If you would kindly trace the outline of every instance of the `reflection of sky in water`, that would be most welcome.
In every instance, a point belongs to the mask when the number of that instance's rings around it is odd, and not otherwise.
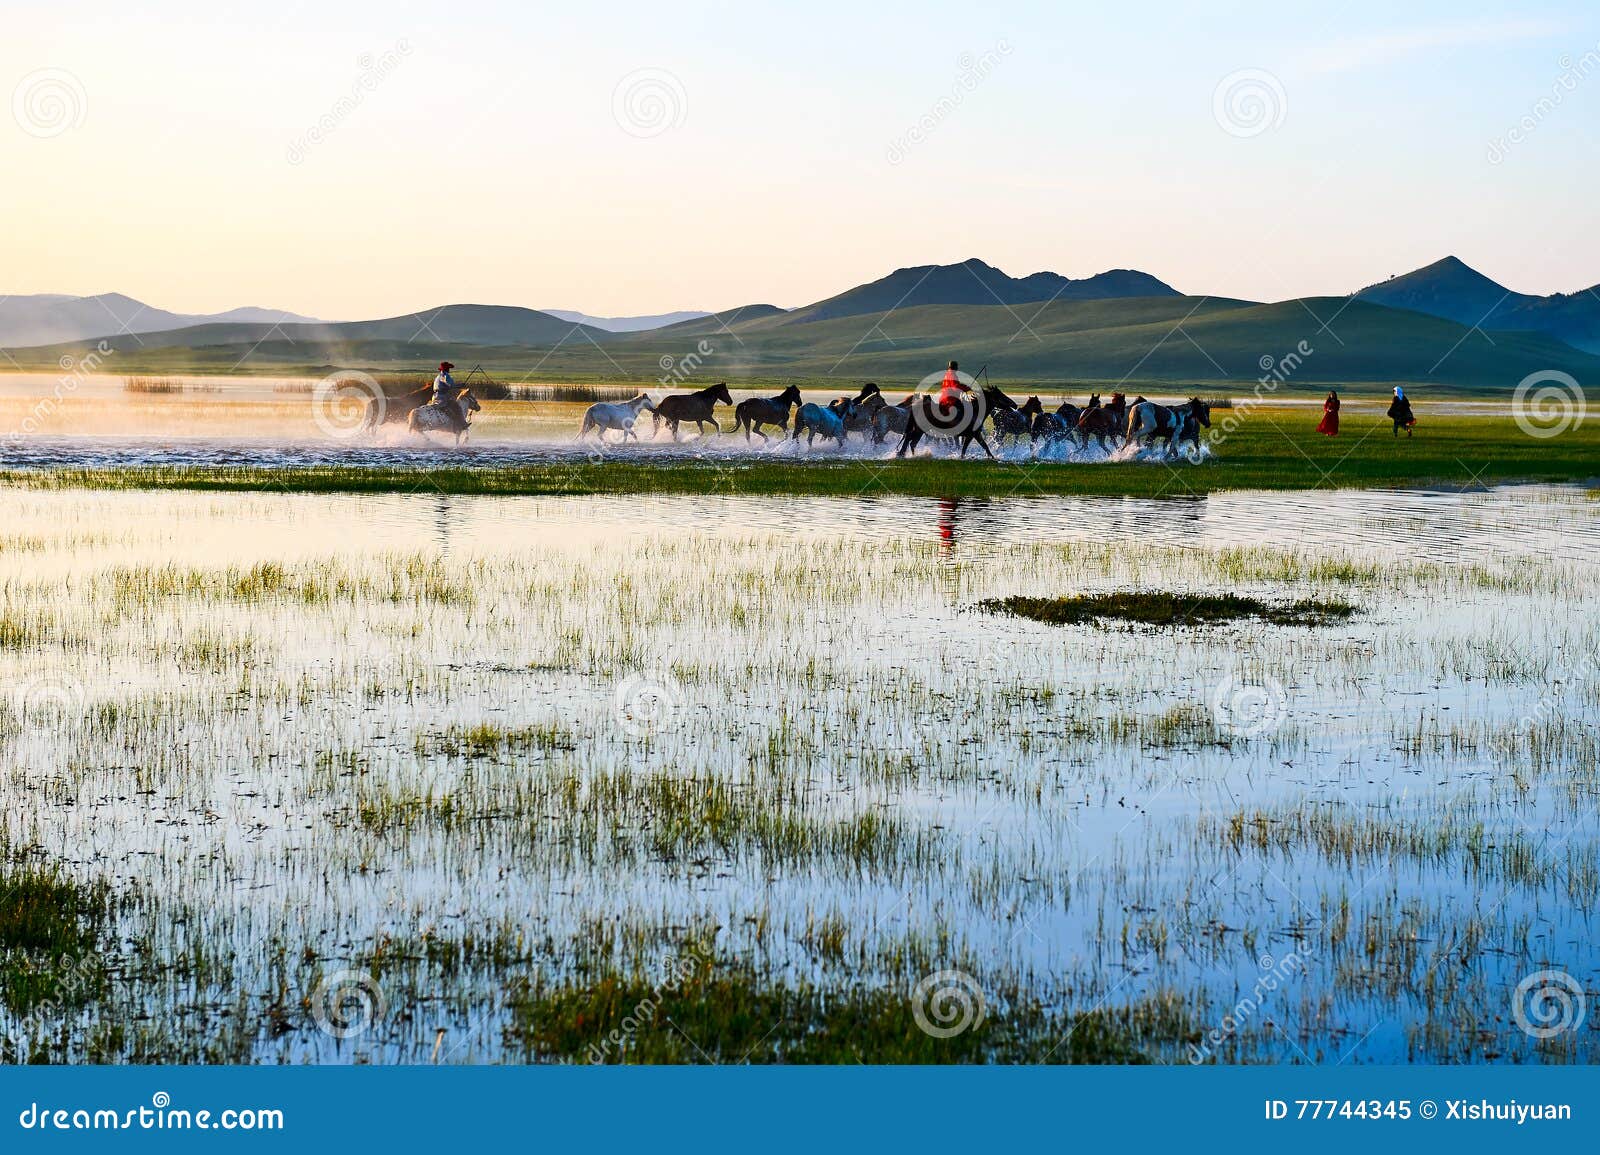
[[[1579,665],[1599,644],[1600,507],[1580,489],[1530,486],[1478,492],[1235,493],[1193,500],[652,497],[528,498],[12,491],[0,562],[9,614],[49,610],[90,637],[51,660],[47,672],[81,678],[91,703],[158,693],[174,703],[149,732],[161,747],[117,755],[152,767],[155,798],[95,796],[107,750],[33,734],[9,747],[11,823],[72,864],[167,888],[229,929],[248,979],[273,935],[290,926],[327,954],[370,935],[512,922],[560,937],[605,912],[658,923],[713,917],[734,936],[752,909],[774,913],[773,962],[803,972],[813,965],[792,937],[811,915],[838,911],[866,939],[944,925],[993,968],[1031,971],[1073,1005],[1118,1004],[1155,989],[1204,992],[1215,1016],[1255,979],[1261,955],[1296,949],[1295,928],[1326,928],[1341,901],[1350,904],[1353,942],[1373,918],[1384,936],[1415,935],[1429,963],[1475,914],[1489,926],[1449,999],[1487,1021],[1537,959],[1572,970],[1593,990],[1600,968],[1588,931],[1594,834],[1584,769],[1559,760],[1520,787],[1482,738],[1546,702],[1579,729],[1595,727],[1594,677]],[[307,787],[308,766],[319,751],[363,751],[379,779],[460,788],[464,765],[416,758],[414,735],[481,721],[555,720],[581,736],[576,765],[627,772],[694,767],[744,774],[767,736],[788,726],[815,746],[808,780],[840,812],[871,805],[944,832],[948,862],[907,883],[820,865],[776,870],[742,859],[703,873],[647,860],[597,871],[562,866],[543,846],[485,826],[481,842],[426,827],[403,836],[329,835],[328,814],[348,801]],[[383,572],[385,556],[419,554],[475,569],[482,596],[470,610],[369,600],[352,608],[181,600],[111,612],[93,599],[90,576],[111,567],[336,563],[354,573]],[[1490,845],[1520,836],[1558,865],[1556,878],[1534,887],[1472,873],[1459,854],[1331,861],[1303,842],[1289,854],[1232,851],[1194,833],[1199,819],[1283,806],[1427,823],[1447,812],[1487,827]],[[1350,624],[1320,631],[1235,627],[1187,634],[1056,628],[959,611],[981,596],[1127,586],[1349,597],[1365,611]],[[1270,1012],[1280,1025],[1249,1044],[1253,1057],[1395,1059],[1472,1053],[1419,1039],[1427,1016],[1411,994],[1387,995],[1381,957],[1325,950]],[[1077,733],[1082,726],[1188,710],[1209,717],[1223,681],[1280,685],[1284,722],[1271,740],[1175,743]],[[1443,565],[1427,580],[1282,585],[1222,578],[1204,559],[1239,545],[1315,558]],[[615,725],[616,672],[679,670],[681,701],[667,731],[631,744]],[[245,668],[220,673],[184,659],[182,646],[206,635],[250,638]],[[478,1058],[498,1053],[485,987],[449,1025]],[[944,774],[894,788],[868,767],[887,750]],[[41,673],[33,654],[0,653],[0,674],[14,687]],[[404,697],[350,695],[372,679],[415,685]],[[589,655],[567,667],[551,661],[567,635]],[[73,807],[54,804],[74,774],[89,792]],[[316,1038],[292,1043],[294,1053],[339,1058]],[[297,687],[310,691],[240,695],[239,684]],[[30,602],[30,582],[51,591],[47,607]]]

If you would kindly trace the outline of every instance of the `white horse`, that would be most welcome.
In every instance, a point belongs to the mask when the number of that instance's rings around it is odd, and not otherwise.
[[[462,389],[455,400],[448,399],[418,407],[412,411],[408,419],[408,431],[414,434],[440,430],[454,434],[458,448],[470,428],[470,413],[481,411],[481,405],[469,389]]]
[[[586,410],[577,440],[582,440],[591,429],[597,430],[597,437],[604,443],[604,433],[609,430],[623,432],[623,443],[630,437],[638,440],[634,425],[641,411],[655,412],[655,406],[644,392],[629,401],[621,403],[595,403]]]
[[[1210,427],[1210,406],[1196,397],[1181,406],[1169,407],[1146,401],[1138,401],[1128,409],[1126,442],[1151,448],[1158,439],[1165,439],[1167,457],[1176,456],[1183,441],[1191,441],[1198,454],[1200,438],[1199,427]]]
[[[807,441],[809,449],[817,436],[836,439],[841,447],[845,446],[846,425],[856,412],[856,402],[852,399],[846,399],[836,408],[822,406],[812,403],[807,403],[801,406],[795,421],[792,439],[798,441],[803,430],[808,434]]]

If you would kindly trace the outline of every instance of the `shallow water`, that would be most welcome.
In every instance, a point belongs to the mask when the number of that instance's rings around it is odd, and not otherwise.
[[[11,491],[0,553],[4,621],[6,837],[130,895],[120,933],[175,976],[83,1013],[76,1036],[142,1008],[237,1059],[423,1061],[443,1028],[445,1062],[525,1058],[506,1038],[507,993],[517,981],[579,973],[587,951],[654,950],[673,928],[714,926],[715,952],[782,975],[910,989],[920,967],[966,969],[991,989],[1019,984],[1076,1011],[1178,992],[1221,1060],[1592,1060],[1592,1028],[1535,1040],[1510,1015],[1518,982],[1551,969],[1594,991],[1600,972],[1589,921],[1600,893],[1594,756],[1600,617],[1600,507],[1580,489],[1524,486],[1480,492],[1226,493],[1198,499],[511,498]],[[1363,611],[1347,625],[1317,630],[1243,624],[1193,632],[1051,627],[973,611],[979,598],[1122,588],[1344,598]],[[601,802],[600,781],[665,776],[727,783],[753,806],[792,807],[793,845],[746,830],[660,849],[661,813],[639,825]],[[263,1026],[269,1006],[310,1002],[338,967],[377,971],[383,1014],[356,1037],[335,1038],[299,1013]],[[547,745],[484,756],[450,750],[449,734],[483,723],[557,734]],[[871,853],[830,849],[824,831],[869,815],[896,824]],[[414,944],[473,938],[517,960],[446,966]],[[1238,999],[1288,958],[1294,971],[1246,1015]],[[818,949],[816,926],[843,925],[843,951]]]

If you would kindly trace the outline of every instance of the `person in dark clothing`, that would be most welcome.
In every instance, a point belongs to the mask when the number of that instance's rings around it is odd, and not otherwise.
[[[1396,385],[1391,403],[1386,413],[1393,423],[1393,434],[1396,438],[1403,427],[1406,431],[1409,439],[1412,435],[1412,427],[1417,423],[1409,401],[1405,396],[1402,388]]]

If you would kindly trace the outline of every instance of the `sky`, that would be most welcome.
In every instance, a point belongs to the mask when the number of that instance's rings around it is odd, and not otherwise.
[[[1453,253],[1518,292],[1572,291],[1600,282],[1600,7],[1586,3],[942,3],[721,3],[283,2],[242,7],[164,0],[8,0],[0,79],[12,115],[0,115],[0,292],[125,293],[163,308],[192,313],[258,304],[336,320],[386,316],[462,300],[614,314],[811,302],[900,267],[980,257],[1016,276],[1046,269],[1077,277],[1120,266],[1146,270],[1185,292],[1263,300],[1341,294]]]

